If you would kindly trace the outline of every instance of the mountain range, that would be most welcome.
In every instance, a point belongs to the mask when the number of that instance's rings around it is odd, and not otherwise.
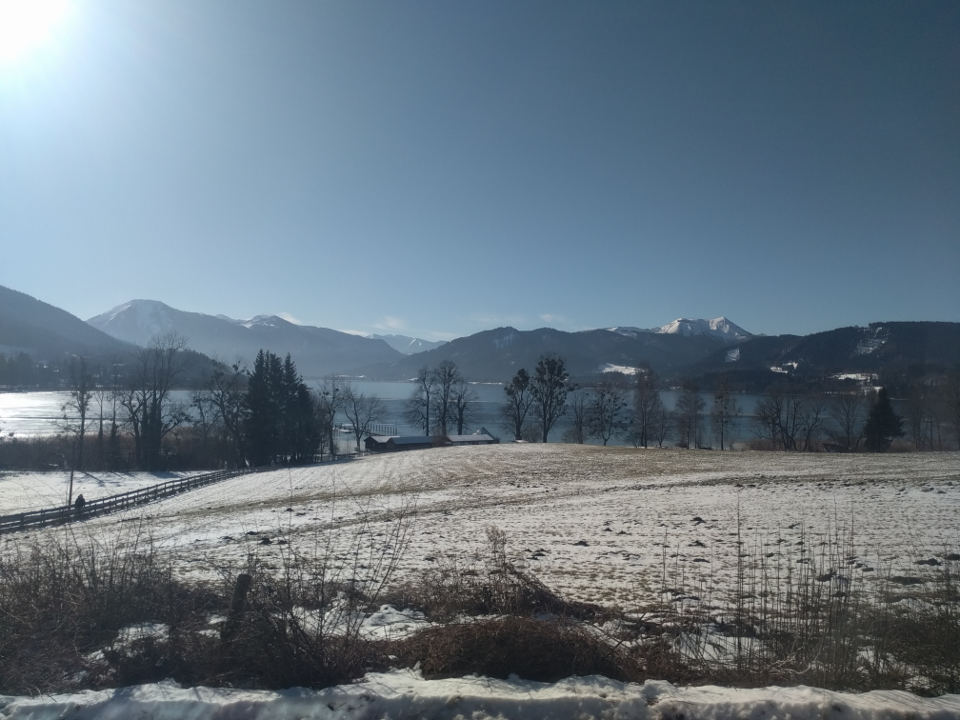
[[[326,328],[295,324],[274,315],[262,315],[246,320],[182,311],[155,300],[133,300],[86,321],[92,326],[115,338],[138,345],[145,345],[153,337],[173,332],[185,338],[188,346],[228,364],[239,362],[251,367],[259,348],[267,349],[281,356],[290,353],[304,377],[320,377],[330,374],[351,373],[356,367],[397,361],[404,356],[381,339],[367,338]]]
[[[525,331],[506,326],[436,344],[405,336],[363,337],[330,329],[296,324],[271,314],[243,320],[178,310],[155,300],[133,300],[84,322],[69,313],[18,292],[0,286],[0,353],[11,355],[22,351],[41,361],[69,354],[106,358],[129,354],[158,335],[174,333],[186,339],[188,347],[225,363],[241,362],[249,367],[261,347],[283,356],[290,352],[302,374],[309,379],[335,374],[386,380],[413,378],[421,367],[435,367],[444,360],[453,361],[470,381],[505,382],[522,366],[531,372],[540,356],[551,353],[564,357],[568,371],[576,378],[587,379],[612,371],[629,373],[646,366],[669,378],[696,377],[709,383],[722,374],[741,387],[757,389],[787,378],[809,380],[852,373],[865,377],[894,372],[913,376],[960,367],[960,322],[894,322],[842,328],[809,335],[755,336],[723,316],[709,320],[682,318],[652,329],[622,326],[574,332],[545,328]]]
[[[521,366],[531,371],[542,354],[555,354],[563,357],[568,371],[575,377],[593,376],[615,367],[631,369],[641,364],[651,367],[660,373],[676,372],[727,345],[726,341],[709,335],[687,336],[649,331],[629,331],[602,329],[573,332],[567,332],[549,328],[523,331],[510,327],[501,327],[453,340],[435,349],[400,359],[391,363],[361,368],[362,374],[373,377],[396,380],[414,377],[421,366],[434,367],[444,361],[454,361],[465,376],[475,381],[496,382],[510,379]]]

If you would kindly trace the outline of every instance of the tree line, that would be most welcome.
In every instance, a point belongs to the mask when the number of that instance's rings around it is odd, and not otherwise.
[[[347,430],[358,452],[375,423],[386,420],[384,402],[338,378],[328,378],[317,388],[308,387],[291,359],[261,349],[252,368],[218,365],[187,403],[175,401],[171,392],[182,384],[186,355],[183,339],[169,335],[140,350],[125,363],[93,368],[77,356],[61,369],[71,393],[63,408],[62,447],[54,451],[71,468],[105,469],[230,466],[303,463],[336,456],[338,431]],[[707,448],[707,427],[712,431],[712,448],[729,450],[733,427],[751,426],[751,447],[784,450],[883,451],[899,438],[919,451],[960,447],[960,373],[913,387],[896,411],[885,389],[871,395],[860,390],[828,393],[777,385],[767,389],[746,422],[735,391],[721,378],[710,396],[689,381],[680,386],[674,408],[668,409],[661,398],[666,386],[650,368],[640,368],[632,378],[615,373],[581,388],[572,382],[563,357],[549,355],[541,357],[531,372],[521,367],[504,386],[499,422],[515,440],[548,442],[561,418],[567,418],[563,440],[578,443],[623,440],[637,447],[662,447],[669,442],[684,448]],[[420,369],[403,417],[426,435],[462,434],[476,416],[477,395],[452,360]]]
[[[368,396],[338,378],[329,378],[318,388],[308,387],[289,353],[285,358],[261,349],[250,370],[239,365],[215,367],[204,387],[193,392],[189,402],[174,399],[173,393],[181,376],[184,340],[172,336],[161,338],[137,352],[132,362],[106,370],[89,367],[83,358],[75,358],[69,369],[69,397],[63,407],[62,436],[70,442],[64,458],[71,469],[161,469],[174,465],[243,467],[276,464],[299,464],[336,456],[338,420],[350,430],[358,450],[370,426],[382,418],[383,406],[379,398]]]
[[[720,379],[708,400],[693,381],[682,383],[673,409],[666,408],[661,395],[664,385],[650,368],[640,368],[629,382],[621,374],[580,389],[571,382],[562,358],[549,356],[540,359],[532,376],[522,367],[504,387],[503,424],[516,440],[545,441],[560,416],[569,415],[569,428],[563,440],[580,444],[592,439],[606,445],[613,437],[626,440],[636,447],[663,447],[670,437],[678,447],[730,449],[732,431],[744,415],[736,394],[724,377]],[[955,447],[960,447],[960,373],[932,389],[912,393],[901,403],[906,417],[898,415],[885,388],[868,392],[858,389],[830,393],[792,388],[784,385],[772,386],[761,396],[747,423],[752,433],[748,444],[753,448],[799,451],[886,451],[897,438],[909,437],[915,449],[946,449],[950,444],[949,431]],[[707,426],[712,430],[713,443],[708,445],[705,438]]]

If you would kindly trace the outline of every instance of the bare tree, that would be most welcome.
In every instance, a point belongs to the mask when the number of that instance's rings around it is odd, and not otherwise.
[[[956,370],[949,375],[947,379],[945,397],[947,408],[947,413],[953,425],[957,449],[960,449],[960,370]]]
[[[191,424],[194,428],[199,430],[202,453],[206,459],[210,455],[209,447],[211,435],[215,434],[216,418],[216,409],[212,404],[205,390],[197,390],[192,395],[189,407]]]
[[[904,405],[906,424],[916,450],[943,450],[942,426],[944,417],[949,413],[949,403],[943,390],[932,383],[919,382],[910,389]]]
[[[457,426],[457,435],[463,435],[465,424],[467,420],[471,415],[472,408],[477,399],[477,395],[466,381],[462,377],[456,384],[453,390],[452,399],[452,404],[453,416]]]
[[[799,400],[799,414],[800,430],[802,434],[802,445],[798,448],[806,451],[815,451],[821,448],[821,440],[827,409],[826,397],[821,392],[810,392]]]
[[[162,444],[167,435],[186,420],[188,416],[184,408],[171,400],[170,394],[181,371],[182,352],[185,346],[185,341],[174,333],[155,339],[150,346],[138,351],[121,397],[121,405],[125,408],[134,438],[136,459],[139,467],[155,471],[160,468]]]
[[[586,391],[574,391],[568,403],[569,410],[571,415],[572,422],[570,427],[565,434],[565,439],[571,442],[579,444],[584,444],[587,438],[590,407]]]
[[[114,469],[120,466],[120,425],[121,421],[118,416],[118,412],[122,409],[122,377],[121,364],[115,363],[111,365],[109,393],[106,397],[109,403],[110,413],[109,433],[107,441],[106,463],[109,468]]]
[[[543,356],[539,360],[530,384],[530,390],[533,400],[533,407],[542,431],[541,442],[548,443],[548,434],[558,419],[565,414],[567,393],[572,389],[563,359],[557,356]]]
[[[429,435],[433,426],[431,424],[431,412],[434,402],[434,396],[436,392],[436,380],[434,372],[424,366],[418,373],[413,393],[407,402],[406,415],[407,420],[412,424],[422,428],[424,435]]]
[[[781,430],[784,400],[780,393],[768,389],[765,395],[757,402],[754,412],[755,431],[759,438],[769,443],[771,449],[780,449],[784,447],[784,443]]]
[[[434,382],[435,390],[432,395],[434,408],[433,412],[435,425],[441,435],[446,436],[454,414],[453,402],[454,390],[462,379],[455,363],[449,360],[443,360],[432,373]]]
[[[705,406],[705,402],[699,394],[698,389],[693,383],[685,383],[677,402],[674,414],[680,445],[685,448],[701,446],[701,425],[700,418]]]
[[[740,413],[740,409],[733,394],[730,390],[726,378],[722,378],[714,396],[711,418],[715,435],[719,438],[721,451],[725,450],[725,441],[728,434],[728,429]]]
[[[611,381],[605,380],[596,387],[591,394],[588,412],[588,423],[591,434],[599,438],[605,447],[614,435],[622,431],[623,427],[622,413],[627,404],[623,390]]]
[[[209,430],[217,436],[222,460],[234,467],[239,467],[244,461],[244,429],[249,410],[246,401],[247,371],[237,362],[229,368],[217,367],[212,374],[205,389],[195,394],[192,405],[196,408],[201,422],[209,425]]]
[[[117,399],[116,364],[109,372],[101,366],[95,376],[91,397],[91,405],[95,408],[97,428],[95,448],[96,454],[96,467],[103,468],[112,465],[112,458],[107,458],[107,441],[106,426],[109,421],[111,445],[116,441]]]
[[[829,432],[834,442],[844,451],[854,451],[858,449],[862,435],[862,427],[865,411],[865,396],[859,391],[842,393],[835,395],[828,404],[827,415],[833,423],[833,427]]]
[[[72,436],[69,481],[67,500],[68,507],[73,504],[74,475],[76,470],[83,470],[83,457],[87,415],[93,390],[93,381],[87,369],[86,361],[82,356],[71,359],[70,368],[70,393],[68,401],[61,408],[63,415],[64,429]]]
[[[635,447],[647,447],[654,434],[655,420],[664,410],[656,378],[652,370],[647,369],[637,373],[634,388],[634,397],[633,416],[631,420],[631,433],[633,441]]]
[[[658,402],[651,411],[651,427],[652,437],[656,440],[658,448],[662,448],[668,434],[671,428],[671,414],[662,402]]]
[[[780,386],[775,386],[768,389],[763,397],[757,404],[755,412],[758,434],[769,441],[773,449],[797,450],[797,438],[801,428],[801,421],[799,400]]]
[[[319,430],[319,450],[322,461],[326,453],[332,458],[336,458],[337,452],[335,437],[336,423],[336,416],[343,407],[345,394],[343,384],[337,377],[327,377],[318,391],[316,406],[317,422]]]
[[[381,419],[383,412],[383,404],[380,398],[376,396],[369,396],[355,391],[352,386],[347,385],[344,394],[344,411],[355,438],[356,450],[359,454],[362,450],[361,443],[363,436],[369,433],[370,427]]]
[[[768,389],[764,396],[757,404],[755,411],[756,424],[758,435],[762,438],[768,440],[773,449],[794,450],[817,450],[826,412],[825,398],[821,394],[811,393],[804,396],[794,394],[782,387],[776,386]]]
[[[509,427],[514,433],[514,438],[517,442],[523,438],[524,429],[527,423],[527,415],[533,402],[533,397],[530,391],[530,378],[525,368],[520,368],[511,381],[503,388],[508,399],[503,407],[503,415]]]

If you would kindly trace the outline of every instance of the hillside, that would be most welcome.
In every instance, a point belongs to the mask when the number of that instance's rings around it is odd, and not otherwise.
[[[934,372],[956,368],[960,362],[960,323],[938,322],[891,322],[873,323],[866,327],[846,327],[804,336],[786,335],[754,338],[730,348],[717,351],[690,369],[691,373],[730,373],[774,380],[777,376],[810,379],[850,373],[886,375],[908,372]]]
[[[20,292],[0,286],[0,353],[9,354],[26,353],[38,361],[52,361],[68,354],[85,355],[89,357],[104,357],[114,354],[123,354],[132,350],[132,346],[93,327],[67,312]]]

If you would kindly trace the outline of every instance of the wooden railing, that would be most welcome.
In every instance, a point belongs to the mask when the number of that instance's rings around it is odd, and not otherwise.
[[[156,485],[120,494],[87,501],[82,510],[67,506],[8,515],[0,516],[0,534],[33,528],[67,523],[113,512],[129,507],[151,502],[247,473],[256,470],[226,470],[167,481]]]

